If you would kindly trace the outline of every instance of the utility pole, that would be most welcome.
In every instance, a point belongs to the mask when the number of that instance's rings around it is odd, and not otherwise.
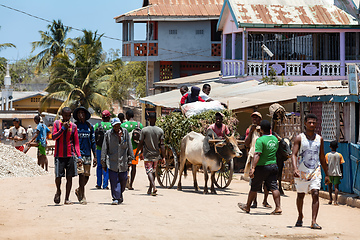
[[[149,94],[149,63],[148,59],[149,55],[149,28],[150,20],[149,7],[147,7],[148,20],[147,23],[147,45],[146,47],[147,51],[147,55],[146,72],[146,96],[150,95]]]

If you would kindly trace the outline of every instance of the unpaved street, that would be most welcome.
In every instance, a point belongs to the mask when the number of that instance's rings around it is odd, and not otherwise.
[[[70,199],[74,201],[74,205],[69,206],[53,204],[53,199],[55,192],[53,160],[51,155],[50,160],[50,174],[44,176],[29,178],[14,178],[0,179],[0,191],[1,195],[0,210],[0,239],[140,239],[214,239],[218,238],[229,239],[359,239],[360,209],[355,208],[327,205],[327,201],[322,199],[318,221],[324,230],[310,230],[310,196],[306,195],[304,227],[300,228],[293,227],[296,221],[295,192],[286,192],[287,197],[282,198],[283,215],[277,216],[268,215],[272,210],[260,207],[247,214],[238,209],[237,202],[245,202],[249,188],[248,182],[239,180],[239,174],[227,190],[223,191],[218,190],[218,195],[204,195],[193,191],[191,173],[183,182],[183,192],[175,189],[159,189],[157,197],[146,195],[147,187],[147,180],[142,162],[138,168],[134,191],[126,191],[124,195],[124,203],[117,206],[110,205],[111,201],[110,190],[95,190],[95,169],[92,169],[92,175],[87,186],[87,195],[88,205],[77,204],[74,190],[78,185],[78,178],[74,178],[73,187]],[[61,204],[64,200],[65,185],[63,180]],[[199,186],[203,186],[203,175],[199,174]],[[29,153],[35,157],[35,149],[31,149]],[[273,205],[273,201],[271,197],[268,202]],[[262,201],[262,194],[258,201]]]

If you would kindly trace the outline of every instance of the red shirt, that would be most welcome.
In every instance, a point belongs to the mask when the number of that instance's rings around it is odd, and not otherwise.
[[[188,99],[188,94],[190,93],[187,93],[183,95],[181,99],[181,105],[185,104],[186,102],[187,97]],[[205,102],[205,100],[203,100],[199,95],[198,97],[198,101]]]
[[[217,127],[215,123],[211,125],[207,128],[209,129],[212,129],[217,135],[219,137],[224,137],[223,134],[224,132],[227,135],[231,134],[230,133],[229,129],[228,128],[225,124],[222,124],[222,127],[220,128]]]
[[[68,129],[65,129],[61,120],[56,120],[54,123],[53,129],[52,140],[56,140],[55,145],[55,150],[54,157],[70,157],[76,154],[79,158],[81,156],[79,143],[78,132],[76,124],[70,122],[70,125]]]

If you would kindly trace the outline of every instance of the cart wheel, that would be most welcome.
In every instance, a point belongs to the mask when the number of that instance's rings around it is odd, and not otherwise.
[[[231,159],[231,161],[227,163],[223,163],[221,168],[215,175],[215,185],[219,188],[223,189],[229,186],[232,180],[232,178],[234,171],[234,166],[233,159]]]
[[[176,152],[174,148],[172,147],[167,147],[166,145],[165,150],[165,155],[166,163],[164,164],[160,163],[157,165],[156,174],[157,180],[161,187],[168,188],[172,188],[175,184],[177,178],[178,172],[178,160]]]

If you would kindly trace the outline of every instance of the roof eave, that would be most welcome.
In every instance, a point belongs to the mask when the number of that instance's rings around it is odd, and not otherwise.
[[[200,21],[213,20],[217,20],[220,18],[217,16],[155,16],[149,15],[151,16],[125,16],[117,18],[115,18],[115,23],[120,23],[124,21],[144,22],[151,21]]]
[[[272,24],[252,23],[245,23],[237,22],[238,28],[240,27],[255,28],[306,28],[333,29],[360,29],[360,25],[337,25],[323,24],[325,25],[319,24]]]

